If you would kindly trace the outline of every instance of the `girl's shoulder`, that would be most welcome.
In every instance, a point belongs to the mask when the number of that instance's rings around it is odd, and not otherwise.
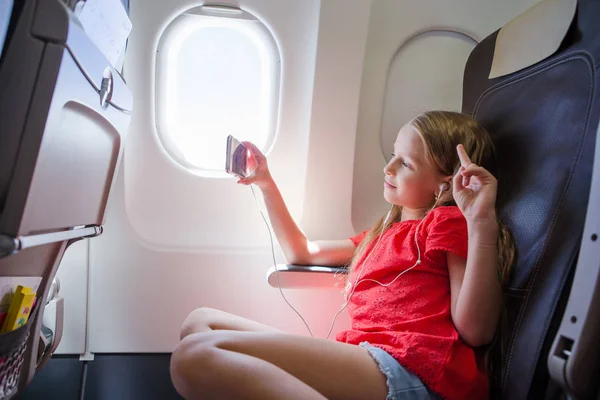
[[[423,221],[424,231],[429,232],[443,230],[441,231],[456,230],[466,230],[467,227],[465,217],[457,206],[442,206],[436,208],[428,213],[428,214]]]
[[[461,218],[464,219],[464,217],[458,206],[441,206],[437,207],[428,213],[427,217],[437,220]]]
[[[431,211],[426,218],[429,221],[424,221],[424,227],[423,232],[420,236],[425,239],[425,257],[431,259],[438,259],[445,253],[453,253],[466,259],[468,251],[468,229],[466,220],[460,210],[457,206],[446,206],[439,207]]]
[[[410,220],[393,224],[386,232],[386,236],[391,240],[397,240],[406,236],[415,229],[416,226],[423,225],[419,228],[419,236],[431,233],[444,233],[449,231],[466,232],[467,227],[465,218],[460,210],[457,206],[442,206],[434,209],[427,214],[423,220]],[[371,229],[368,229],[350,238],[356,248]]]

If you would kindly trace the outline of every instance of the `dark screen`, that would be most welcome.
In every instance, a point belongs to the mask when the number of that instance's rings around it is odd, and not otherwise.
[[[247,160],[248,150],[244,145],[240,144],[235,149],[232,158],[233,158],[232,163],[232,168],[233,172],[241,176],[246,177],[247,175]]]

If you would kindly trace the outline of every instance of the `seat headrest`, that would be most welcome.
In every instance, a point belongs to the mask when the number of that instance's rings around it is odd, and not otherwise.
[[[573,20],[577,6],[577,0],[545,0],[537,3],[524,13],[511,20],[499,30],[495,44],[494,54],[489,76],[490,79],[499,77],[513,73],[542,61],[556,52],[563,40]]]

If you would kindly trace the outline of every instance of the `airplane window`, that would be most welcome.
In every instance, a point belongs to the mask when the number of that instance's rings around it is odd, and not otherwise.
[[[279,102],[280,56],[274,38],[263,23],[245,11],[226,7],[211,6],[192,9],[174,19],[165,30],[158,44],[156,78],[156,121],[159,139],[167,153],[178,163],[197,175],[212,177],[224,177],[226,138],[230,134],[241,140],[250,140],[265,152],[269,149],[276,134]]]

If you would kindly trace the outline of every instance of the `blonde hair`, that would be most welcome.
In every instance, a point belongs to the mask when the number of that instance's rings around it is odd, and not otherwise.
[[[475,120],[470,115],[453,112],[443,111],[430,111],[421,114],[413,119],[410,123],[417,131],[424,143],[427,157],[443,176],[455,176],[461,165],[456,149],[458,144],[462,144],[466,152],[474,163],[485,168],[495,175],[495,161],[493,141],[487,131]],[[516,257],[516,253],[513,238],[507,226],[498,219],[499,231],[497,243],[498,249],[498,258],[497,265],[498,279],[504,290],[508,282]],[[506,313],[503,305],[501,316],[494,339],[485,349],[485,364],[491,383],[490,387],[496,387],[497,381],[496,370],[504,355],[504,334]],[[394,223],[401,221],[402,211],[400,206],[394,205],[391,210],[390,217],[384,227],[384,216],[380,219],[368,233],[358,246],[353,257],[348,266],[348,274],[354,268],[373,240]],[[443,206],[456,206],[451,188],[442,193],[435,201],[431,209]],[[353,284],[348,277],[345,290],[349,294]]]

